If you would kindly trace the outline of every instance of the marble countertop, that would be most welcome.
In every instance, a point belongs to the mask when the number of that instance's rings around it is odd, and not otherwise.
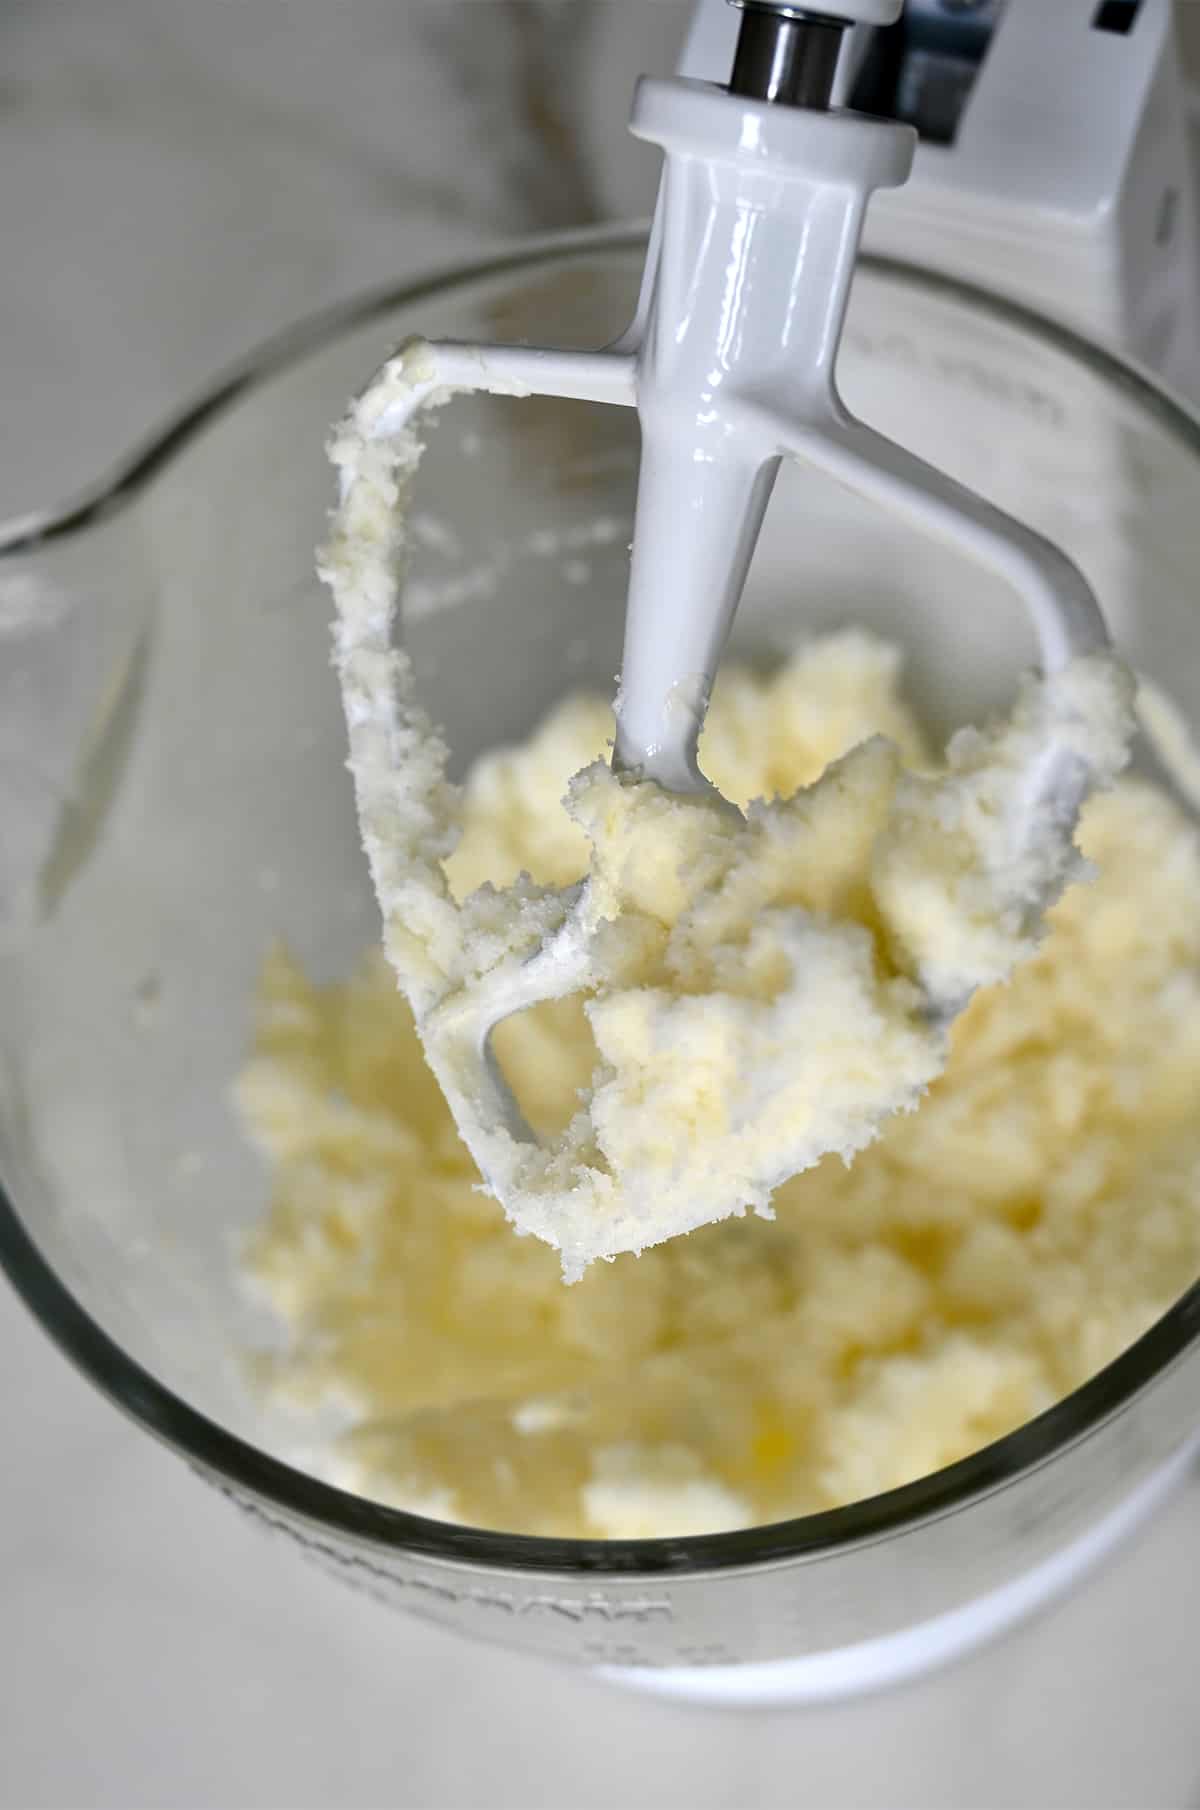
[[[1186,1805],[1200,1803],[1198,1478],[1088,1585],[1054,1612],[955,1670],[891,1695],[837,1708],[751,1715],[674,1708],[461,1641],[358,1599],[261,1538],[174,1458],[119,1418],[54,1352],[9,1291],[0,1287],[0,1627],[0,1803],[6,1806],[527,1806]],[[223,363],[288,320],[372,283],[407,276],[514,234],[647,209],[654,168],[621,129],[628,89],[638,67],[667,68],[685,13],[676,0],[76,0],[9,0],[0,10],[0,390],[0,518],[59,498],[87,480]]]

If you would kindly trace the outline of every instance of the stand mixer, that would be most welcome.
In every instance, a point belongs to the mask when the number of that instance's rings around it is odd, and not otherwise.
[[[1020,597],[1035,632],[1040,668],[1049,681],[1109,644],[1097,603],[1079,568],[1049,541],[852,415],[837,392],[835,368],[867,205],[872,193],[905,183],[917,139],[911,125],[831,107],[843,36],[851,26],[876,31],[897,24],[901,0],[853,0],[835,18],[782,0],[733,0],[742,19],[727,84],[642,79],[634,101],[631,131],[664,151],[664,173],[635,320],[614,345],[596,354],[441,341],[406,347],[354,406],[332,449],[341,477],[341,510],[325,572],[339,606],[335,659],[342,679],[363,838],[393,943],[409,945],[418,898],[403,869],[417,861],[429,805],[408,810],[404,769],[425,727],[393,650],[404,542],[398,525],[382,533],[387,547],[368,574],[369,542],[420,454],[411,425],[422,410],[460,392],[549,396],[637,408],[642,447],[612,767],[673,793],[712,795],[698,764],[698,742],[708,702],[782,459],[804,463],[999,577]],[[430,990],[398,968],[430,1060],[464,1139],[493,1192],[510,1208],[531,1169],[512,1148],[536,1146],[490,1048],[491,1031],[508,1015],[595,984],[599,918],[587,882],[561,893],[541,942],[462,984]],[[1060,887],[1080,805],[1106,764],[1080,741],[1080,708],[1040,727],[1006,823],[998,870],[1037,878],[997,884],[1001,907],[1034,922]],[[713,1204],[713,1215],[766,1200],[796,1165],[767,1157],[753,1161],[739,1201]],[[929,1019],[944,1025],[968,1002],[971,984],[941,995],[922,977]],[[553,1212],[532,1228],[567,1252]],[[634,1207],[628,1247],[638,1249],[643,1215]],[[437,911],[436,876],[424,902]]]
[[[378,929],[347,822],[342,733],[330,696],[323,604],[309,582],[311,536],[326,499],[326,473],[277,449],[312,445],[385,333],[402,339],[435,317],[463,341],[431,355],[443,383],[494,375],[500,391],[568,371],[575,392],[632,405],[642,376],[673,377],[670,322],[644,289],[638,338],[586,357],[468,349],[496,332],[495,295],[524,297],[553,259],[577,257],[590,285],[642,255],[630,234],[480,267],[437,291],[415,290],[322,325],[200,411],[84,509],[13,531],[0,547],[8,598],[53,601],[14,639],[12,723],[57,763],[35,797],[74,798],[73,774],[102,770],[95,842],[77,832],[46,908],[15,923],[0,970],[6,1085],[0,1101],[0,1255],[36,1314],[95,1381],[254,1517],[291,1535],[318,1566],[447,1626],[705,1700],[797,1701],[893,1681],[967,1649],[1047,1600],[1147,1513],[1179,1476],[1195,1440],[1200,1301],[1193,1289],[1115,1363],[1049,1412],[955,1466],[851,1507],[734,1534],[663,1541],[533,1540],[425,1519],[335,1488],[228,1383],[237,1319],[228,1252],[261,1207],[259,1177],[227,1125],[226,1090],[243,1054],[246,1003],[261,950],[282,930],[317,973],[342,973]],[[1028,514],[1088,572],[1132,659],[1177,691],[1194,722],[1200,691],[1190,579],[1200,438],[1193,417],[1137,372],[1019,310],[909,272],[873,265],[862,271],[849,329],[899,357],[916,352],[934,426],[966,392],[975,433],[971,460],[942,459],[1020,511],[1032,484],[1062,488],[1064,515],[1033,494]],[[866,242],[909,244],[903,209],[961,223],[933,240],[944,268],[970,271],[977,180],[1003,173],[985,138],[1014,79],[1062,82],[1036,53],[1047,37],[1127,99],[1093,125],[1113,206],[1059,211],[1040,225],[1078,240],[1081,263],[1116,271],[1134,226],[1172,216],[1155,264],[1139,262],[1110,305],[1090,286],[1074,312],[1125,348],[1188,363],[1192,190],[1168,7],[1144,0],[1127,34],[1093,24],[1090,4],[1034,9],[1012,0],[995,25],[951,143],[919,142],[911,184],[873,202]],[[786,448],[848,472],[829,350],[799,398],[835,429],[826,449],[772,363],[762,388],[730,383],[731,412],[774,458]],[[1098,633],[1088,591],[1037,536],[984,512],[984,558],[1016,558],[1033,601],[1066,593],[1067,614],[1038,605],[1047,665]],[[500,685],[542,634],[542,616],[512,634],[528,564],[503,594],[433,620]],[[813,181],[785,171],[838,130],[831,115],[749,96],[728,104],[762,121],[794,202]],[[749,68],[789,66],[802,38],[827,76],[829,39],[771,8],[750,25]],[[717,0],[698,11],[688,78],[725,81],[742,21]],[[484,748],[524,731],[546,705],[512,683],[507,716],[468,699],[452,722]],[[844,229],[856,229],[873,165],[853,124],[854,168],[817,166]],[[507,439],[491,465],[442,434],[429,450],[433,470],[484,488],[524,445]],[[645,119],[667,131],[729,97],[668,85],[644,90]],[[1115,505],[1100,525],[1139,566],[1132,599],[1086,507],[1109,454]],[[669,774],[689,786],[702,687],[684,690]],[[827,243],[817,317],[835,328],[850,256]],[[837,101],[882,29],[861,12],[833,81]],[[698,636],[704,674],[741,556],[735,548]],[[545,659],[556,687],[612,675],[615,647],[580,675],[556,647]],[[654,649],[643,688],[651,717],[628,718],[627,758],[655,742]],[[0,760],[5,823],[17,820],[28,765]],[[165,1011],[129,1012],[149,965],[165,977]],[[915,493],[923,511],[972,503],[933,480]],[[1165,172],[1175,210],[1131,208]],[[742,510],[775,515],[733,459]],[[1150,338],[1151,287],[1179,304]],[[1031,479],[1024,470],[1060,419],[1067,426]],[[581,632],[597,600],[581,588],[571,626]],[[954,640],[956,593],[948,588],[940,641]],[[899,533],[885,543],[893,568],[916,544]],[[851,342],[851,378],[880,369]],[[26,873],[40,878],[43,847],[32,834]],[[148,619],[158,619],[153,662],[143,662]],[[263,607],[263,573],[275,592],[289,607]],[[892,477],[853,466],[878,492]],[[1042,156],[1045,183],[1067,177]],[[1037,358],[1037,386],[1018,380]]]

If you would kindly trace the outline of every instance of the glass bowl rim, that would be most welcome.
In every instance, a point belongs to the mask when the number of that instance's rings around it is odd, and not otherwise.
[[[908,1531],[1011,1484],[1122,1411],[1200,1337],[1200,1280],[1195,1283],[1145,1334],[1078,1389],[1022,1426],[948,1467],[896,1489],[828,1511],[723,1534],[623,1541],[553,1538],[497,1532],[435,1521],[370,1501],[302,1472],[225,1429],[157,1380],[101,1329],[42,1256],[0,1182],[0,1267],[59,1350],[116,1406],[239,1500],[247,1494],[289,1518],[356,1542],[465,1567],[529,1574],[694,1576],[835,1554]],[[272,336],[228,369],[97,482],[66,504],[0,525],[0,559],[32,552],[51,542],[84,533],[132,503],[200,432],[259,387],[337,339],[403,306],[575,257],[636,251],[645,243],[645,226],[621,224],[539,236],[505,252],[432,272],[410,283],[380,287],[332,306]],[[863,253],[861,266],[890,281],[959,302],[1070,357],[1137,404],[1200,459],[1200,417],[1138,366],[1035,310],[962,281],[897,259]]]

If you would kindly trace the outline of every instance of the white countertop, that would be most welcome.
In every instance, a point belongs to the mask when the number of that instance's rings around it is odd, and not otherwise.
[[[300,1565],[284,1542],[267,1542],[170,1454],[123,1421],[58,1357],[9,1291],[0,1287],[0,1802],[7,1806],[784,1806],[1191,1805],[1200,1803],[1200,1477],[1072,1600],[980,1657],[903,1692],[841,1708],[751,1715],[671,1708],[407,1622]],[[651,171],[620,130],[628,85],[637,65],[664,67],[683,13],[674,0],[460,0],[11,0],[0,12],[0,391],[0,518],[55,499],[87,479],[221,364],[288,319],[373,282],[408,275],[505,235],[647,205]]]

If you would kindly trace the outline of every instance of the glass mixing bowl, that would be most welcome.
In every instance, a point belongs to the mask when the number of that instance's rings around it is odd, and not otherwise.
[[[262,1521],[289,1531],[315,1560],[373,1592],[477,1635],[609,1667],[661,1667],[672,1680],[875,1654],[878,1677],[914,1663],[913,1629],[941,1631],[919,1649],[928,1659],[1009,1618],[1080,1564],[1159,1487],[1200,1422],[1200,1288],[1071,1398],[977,1455],[909,1486],[832,1513],[714,1537],[622,1543],[517,1538],[423,1519],[344,1493],[303,1468],[295,1430],[243,1385],[238,1355],[273,1338],[271,1325],[238,1286],[237,1247],[264,1209],[267,1182],[230,1109],[263,952],[281,934],[318,979],[342,976],[377,935],[377,916],[357,839],[340,708],[327,657],[329,604],[312,571],[332,487],[322,447],[328,425],[389,349],[411,332],[595,346],[630,316],[643,254],[637,234],[613,232],[542,244],[441,279],[363,300],[289,334],[241,367],[91,494],[63,512],[10,526],[0,543],[0,1258],[50,1335],[112,1399]],[[1194,417],[1138,373],[1023,310],[911,269],[868,260],[858,277],[839,370],[851,407],[1060,542],[1092,580],[1123,650],[1194,721],[1200,718],[1200,623],[1193,594],[1200,492],[1200,431]],[[569,685],[610,684],[617,667],[637,440],[631,413],[563,402],[457,401],[433,433],[421,476],[407,632],[427,698],[462,766],[484,747],[524,734]],[[937,732],[1003,701],[1033,652],[1019,608],[1001,586],[806,472],[784,471],[733,642],[738,651],[767,654],[852,616],[905,643],[915,699]]]

